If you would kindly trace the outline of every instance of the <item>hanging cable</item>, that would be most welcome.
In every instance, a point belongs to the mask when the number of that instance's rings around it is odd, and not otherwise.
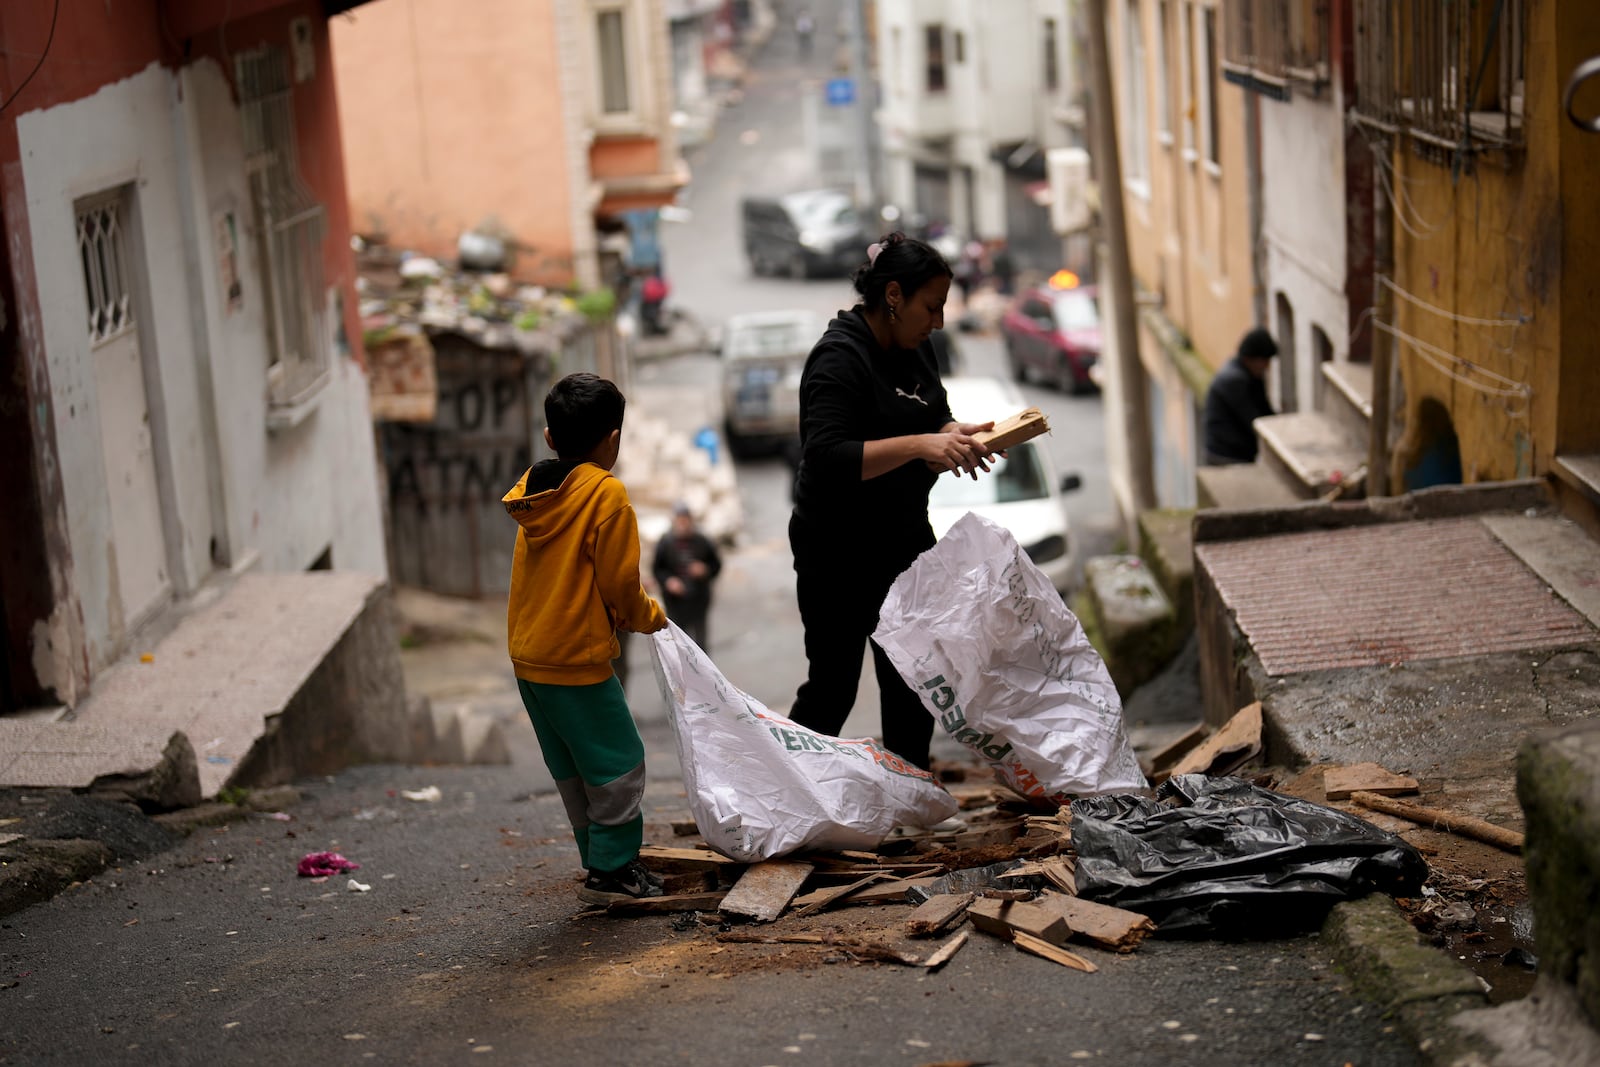
[[[1528,323],[1532,320],[1527,315],[1512,319],[1487,319],[1460,315],[1429,303],[1401,288],[1390,278],[1380,274],[1377,279],[1396,295],[1417,306],[1440,316],[1462,324],[1489,327],[1517,327]]]
[[[0,107],[0,114],[4,113],[15,101],[39,71],[48,56],[51,47],[59,13],[61,0],[55,0],[49,29],[44,48],[39,56],[38,61],[33,68],[7,100]]]

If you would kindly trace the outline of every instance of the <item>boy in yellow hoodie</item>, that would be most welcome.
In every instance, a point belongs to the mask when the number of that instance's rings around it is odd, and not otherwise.
[[[571,822],[587,877],[577,896],[592,904],[661,894],[661,881],[637,859],[642,837],[641,803],[645,782],[644,746],[611,663],[619,652],[616,630],[651,633],[667,625],[663,609],[641,587],[638,525],[625,488],[610,472],[618,457],[625,399],[614,383],[586,372],[560,379],[545,398],[546,441],[558,457],[534,464],[502,501],[521,527],[515,544],[508,611],[509,649],[522,698]]]

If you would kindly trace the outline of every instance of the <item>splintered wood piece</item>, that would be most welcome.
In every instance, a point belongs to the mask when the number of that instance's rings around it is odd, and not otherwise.
[[[1238,768],[1261,752],[1262,716],[1261,703],[1256,701],[1237,712],[1224,726],[1176,764],[1169,773],[1172,777],[1189,773],[1202,773],[1210,775],[1225,775]]]
[[[993,451],[1002,451],[1048,432],[1050,428],[1046,417],[1038,408],[1030,407],[1007,418],[996,422],[992,430],[977,432],[972,436]]]
[[[1388,798],[1369,792],[1357,791],[1348,798],[1359,806],[1402,818],[1433,829],[1440,829],[1488,843],[1509,851],[1521,852],[1524,842],[1524,835],[1489,823],[1477,818]]]
[[[663,875],[663,895],[680,895],[713,892],[718,889],[718,881],[717,872],[713,870],[694,870],[683,873]]]
[[[1068,967],[1092,974],[1098,970],[1098,966],[1078,955],[1049,942],[1019,931],[1013,938],[1013,944],[1019,949]]]
[[[1058,889],[1070,896],[1076,896],[1075,862],[1071,857],[1057,856],[1045,861],[1041,865],[1043,876]]]
[[[969,938],[970,934],[966,931],[962,931],[944,943],[924,961],[924,967],[931,972],[946,963],[962,948]]]
[[[931,897],[913,911],[907,920],[907,932],[914,937],[933,936],[961,919],[974,899],[973,892],[955,894],[942,894]]]
[[[870,905],[905,902],[905,893],[914,886],[926,886],[936,880],[930,876],[911,879],[892,879],[875,883],[852,893],[843,899],[833,901],[840,906]],[[796,907],[807,907],[830,894],[830,889],[818,889],[796,898],[792,903]]]
[[[1416,779],[1391,772],[1377,763],[1365,762],[1347,766],[1327,767],[1324,773],[1324,788],[1326,800],[1347,800],[1354,792],[1363,791],[1384,796],[1392,796],[1418,792],[1419,784]]]
[[[675,836],[690,836],[697,835],[699,831],[697,823],[692,820],[673,820],[670,825],[672,832]]]
[[[616,901],[608,904],[605,909],[608,914],[637,915],[690,911],[715,910],[727,895],[725,891],[669,895]]]
[[[1071,896],[1047,894],[1037,902],[1040,907],[1059,915],[1066,921],[1074,936],[1082,938],[1102,947],[1121,953],[1133,952],[1155,929],[1155,924],[1148,916]]]
[[[979,891],[979,895],[987,899],[1002,901],[1022,902],[1031,900],[1034,895],[1034,890],[1018,888],[1014,889],[986,888]]]
[[[796,908],[791,914],[798,919],[829,907],[856,892],[874,883],[886,880],[891,876],[882,872],[877,872],[850,884],[826,888],[808,895],[808,902]]]
[[[969,906],[967,914],[973,925],[987,933],[1007,939],[1017,934],[1026,934],[1056,945],[1066,942],[1071,932],[1070,927],[1060,915],[1029,902],[977,899]]]
[[[809,863],[786,860],[771,860],[749,866],[724,899],[719,910],[724,913],[743,915],[761,922],[769,922],[778,917],[793,898],[814,867]]]

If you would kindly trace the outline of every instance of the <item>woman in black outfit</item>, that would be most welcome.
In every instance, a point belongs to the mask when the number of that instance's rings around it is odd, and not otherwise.
[[[872,246],[853,280],[862,302],[835,317],[808,356],[800,387],[801,454],[789,531],[809,671],[788,716],[821,734],[838,735],[853,706],[866,644],[892,581],[936,541],[928,519],[928,496],[935,479],[946,470],[976,477],[992,453],[971,435],[993,425],[954,422],[929,336],[940,327],[953,273],[944,259],[927,244],[894,232]],[[934,720],[877,645],[871,645],[881,698],[883,741],[888,750],[926,769]]]

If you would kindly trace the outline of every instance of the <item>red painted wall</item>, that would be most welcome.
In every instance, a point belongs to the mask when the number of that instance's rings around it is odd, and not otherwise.
[[[327,233],[323,250],[325,281],[343,292],[344,334],[352,355],[364,363],[350,238],[349,212],[327,21],[318,0],[93,0],[32,0],[22,4],[0,4],[0,156],[0,169],[18,161],[15,119],[18,114],[87,97],[103,86],[132,76],[156,61],[173,70],[202,57],[212,57],[232,77],[231,54],[267,43],[289,50],[291,19],[310,18],[317,50],[315,76],[294,88],[299,160],[303,180],[327,210]],[[38,69],[14,102],[11,95],[38,63]],[[18,291],[17,300],[35,304],[35,293]],[[8,213],[21,207],[10,203],[0,206]]]

